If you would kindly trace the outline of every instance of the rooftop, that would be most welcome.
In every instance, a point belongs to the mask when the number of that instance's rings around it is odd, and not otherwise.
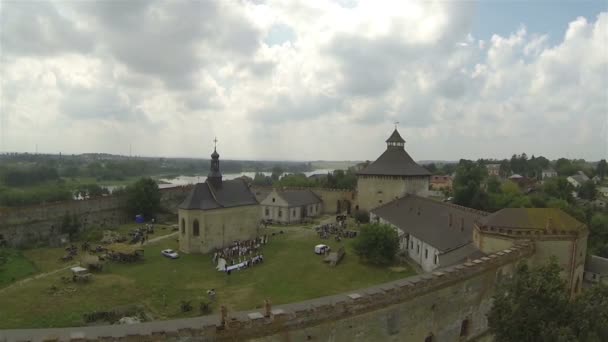
[[[505,208],[485,217],[479,219],[478,224],[482,226],[523,229],[540,230],[547,230],[549,229],[561,231],[582,231],[586,229],[585,225],[563,211],[557,208]]]
[[[283,191],[277,191],[278,196],[284,199],[288,204],[288,206],[299,206],[318,203],[322,201],[316,194],[309,190],[285,190]]]
[[[221,186],[217,187],[213,186],[210,182],[197,183],[183,202],[179,206],[180,209],[191,209],[208,210],[258,204],[256,198],[247,185],[242,179],[229,180],[222,181]]]
[[[398,199],[372,210],[371,212],[404,231],[429,244],[443,252],[449,251],[468,244],[472,241],[472,231],[474,222],[488,213],[413,195],[407,195]]]

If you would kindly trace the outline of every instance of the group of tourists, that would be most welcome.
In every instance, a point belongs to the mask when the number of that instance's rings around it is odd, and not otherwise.
[[[151,224],[145,224],[147,225],[138,227],[129,233],[131,237],[130,243],[133,244],[140,243],[140,246],[144,244],[147,239],[148,241],[149,234],[154,234],[154,226]]]
[[[235,241],[230,245],[220,249],[218,249],[213,253],[212,262],[216,265],[218,270],[226,272],[229,274],[232,270],[238,270],[250,267],[256,264],[263,262],[263,256],[261,253],[262,246],[267,244],[269,240],[267,234],[254,239],[241,241]]]
[[[339,221],[336,223],[323,224],[314,228],[321,239],[327,239],[334,235],[336,241],[340,241],[343,238],[353,238],[357,236],[357,231],[346,230],[347,226],[346,221]]]

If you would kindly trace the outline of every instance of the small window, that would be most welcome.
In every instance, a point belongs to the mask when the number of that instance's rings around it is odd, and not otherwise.
[[[468,336],[469,332],[469,319],[466,319],[462,321],[461,325],[460,336],[463,337]]]
[[[278,212],[278,217],[282,217],[282,211],[280,208]]]
[[[194,220],[193,225],[193,236],[199,236],[200,232],[199,231],[199,224],[198,220]]]
[[[269,209],[267,208],[265,208],[265,215],[268,216],[269,216]]]
[[[275,202],[275,198],[272,198],[272,202],[274,203]]]
[[[434,260],[434,264],[437,265],[438,263],[438,255],[435,255]]]
[[[425,248],[425,259],[428,259],[428,248]]]
[[[417,254],[421,253],[420,252],[420,245],[418,242],[417,247]]]
[[[379,200],[380,205],[383,201],[381,200]]]
[[[292,216],[294,216],[295,218],[296,214],[296,210],[294,210],[296,209],[292,210]]]
[[[410,242],[410,248],[413,249],[414,245],[414,243],[412,239]]]
[[[185,221],[182,217],[181,224],[181,233],[184,234],[185,234]]]

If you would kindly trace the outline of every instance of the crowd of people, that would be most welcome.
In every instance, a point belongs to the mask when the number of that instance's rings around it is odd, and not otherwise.
[[[357,236],[357,231],[346,230],[347,226],[346,221],[339,221],[336,223],[323,224],[314,228],[321,239],[327,239],[331,237],[331,236],[335,236],[336,241],[340,241],[343,238],[353,238]]]
[[[254,239],[241,241],[234,241],[231,245],[214,251],[212,259],[214,264],[217,265],[218,270],[223,271],[228,273],[233,270],[238,270],[250,267],[256,264],[263,262],[263,254],[261,254],[261,248],[268,243],[269,240],[267,234]]]

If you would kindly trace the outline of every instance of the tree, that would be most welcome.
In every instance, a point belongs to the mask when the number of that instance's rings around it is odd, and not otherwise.
[[[152,217],[160,210],[160,203],[161,195],[157,184],[152,178],[142,178],[126,188],[127,202],[126,204],[128,212],[133,215],[142,214],[145,218]]]
[[[563,177],[554,177],[556,178],[551,178],[545,181],[542,188],[543,192],[549,196],[569,202],[573,202],[572,192],[574,189],[567,179]]]
[[[502,282],[498,287],[493,299],[493,306],[488,315],[489,328],[497,342],[558,341],[604,341],[608,336],[608,291],[606,286],[597,286],[591,289],[587,290],[573,301],[569,300],[570,296],[564,282],[560,277],[560,268],[554,258],[550,263],[533,268],[524,263],[519,264],[513,277]]]
[[[374,224],[368,224],[361,227],[360,233],[354,242],[353,246],[356,254],[370,263],[378,265],[383,265],[390,264],[394,259],[399,247],[398,235],[395,229],[388,225]]]
[[[519,265],[513,278],[507,280],[497,287],[497,291],[493,298],[494,304],[488,315],[489,330],[494,334],[496,342],[555,341],[556,327],[566,326],[569,319],[565,310],[568,306],[568,298],[564,282],[560,277],[560,268],[554,260],[552,262],[534,269],[529,268],[527,264],[523,263]]]
[[[593,181],[589,180],[584,183],[581,186],[578,190],[578,194],[581,198],[589,200],[594,200],[596,197],[596,185]]]
[[[284,171],[281,167],[277,165],[272,168],[272,172],[271,177],[273,181],[277,181],[281,178],[280,177],[284,172]]]
[[[608,164],[605,159],[603,159],[599,161],[596,167],[596,172],[599,177],[603,180],[608,172]]]
[[[453,183],[454,193],[454,203],[461,205],[471,207],[478,209],[485,209],[485,205],[487,204],[487,196],[481,188],[481,184],[487,174],[487,170],[483,164],[467,160],[461,160],[456,170],[456,176]]]

